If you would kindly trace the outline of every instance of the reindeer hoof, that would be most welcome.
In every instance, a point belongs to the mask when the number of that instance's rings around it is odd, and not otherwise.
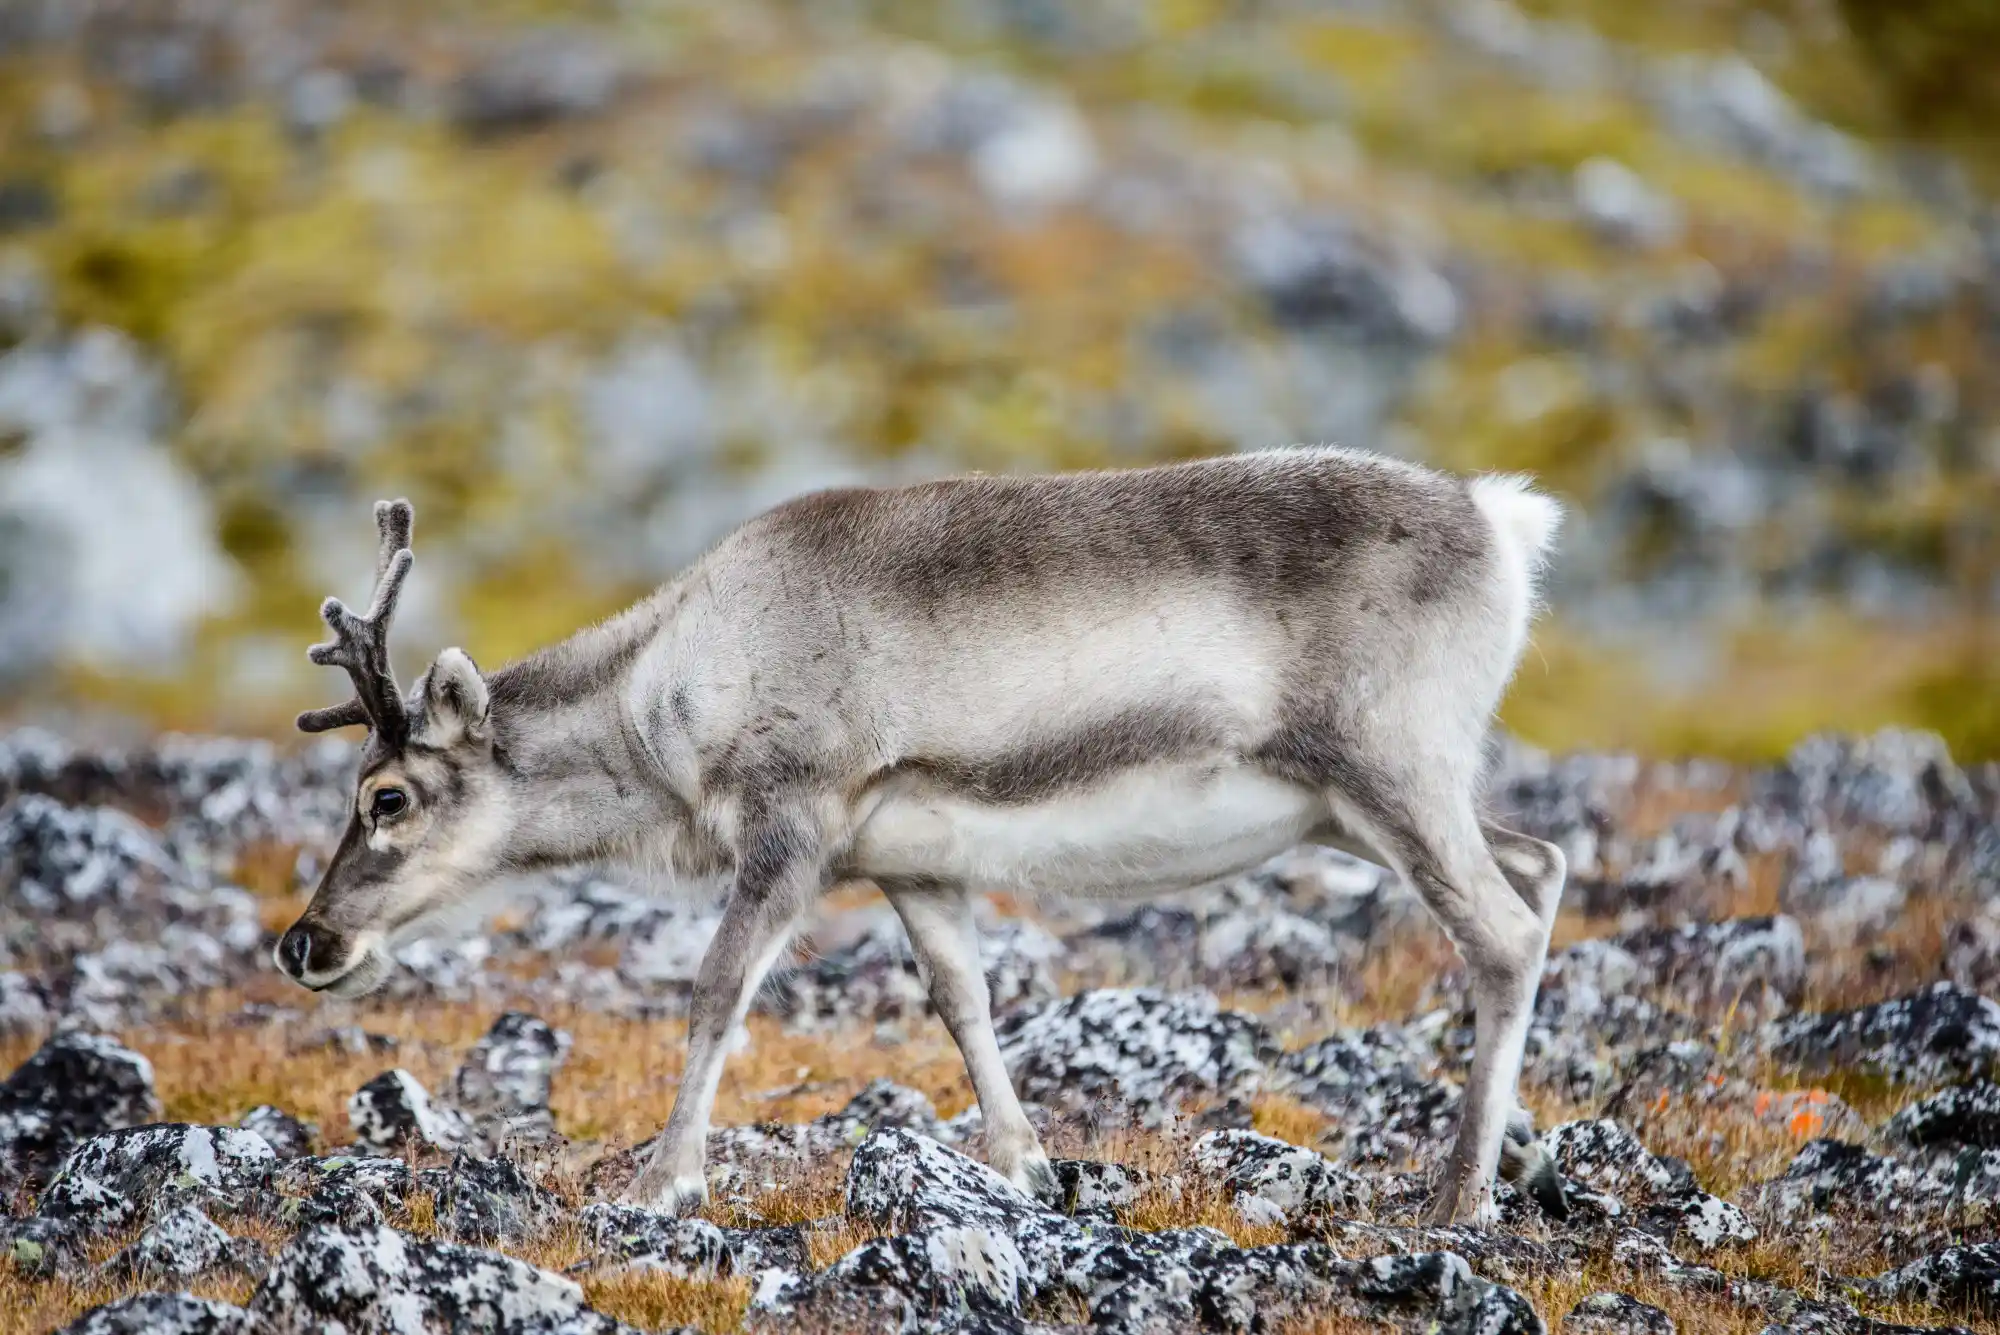
[[[1063,1209],[1065,1193],[1046,1155],[1037,1154],[1023,1160],[1013,1179],[1016,1185],[1043,1204],[1056,1209]]]
[[[1463,1225],[1478,1226],[1491,1222],[1497,1214],[1490,1191],[1462,1183],[1449,1183],[1440,1189],[1424,1213],[1423,1223],[1426,1227],[1445,1228]]]
[[[707,1203],[708,1193],[705,1181],[698,1177],[672,1178],[658,1185],[648,1180],[648,1174],[642,1172],[623,1195],[621,1202],[665,1214],[685,1217],[696,1213]]]
[[[1558,1220],[1567,1220],[1569,1213],[1564,1183],[1553,1158],[1533,1134],[1533,1129],[1524,1112],[1517,1112],[1503,1143],[1500,1165],[1501,1175],[1536,1203],[1545,1213]]]
[[[1563,1179],[1551,1159],[1544,1155],[1541,1163],[1518,1184],[1547,1214],[1559,1221],[1567,1221],[1570,1213]]]

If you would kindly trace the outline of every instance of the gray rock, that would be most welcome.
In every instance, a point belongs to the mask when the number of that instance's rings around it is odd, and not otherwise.
[[[123,1129],[92,1137],[71,1152],[41,1197],[40,1213],[96,1230],[113,1228],[187,1204],[237,1211],[268,1181],[277,1158],[261,1136],[237,1128],[163,1124]]]
[[[861,1020],[888,1021],[915,1019],[931,1013],[927,991],[919,979],[903,927],[892,911],[867,915],[855,936],[823,949],[781,981],[770,1004],[794,1029],[815,1030]],[[980,934],[981,961],[995,1010],[1057,994],[1049,966],[1064,953],[1064,944],[1036,924],[1009,918],[983,928]]]
[[[1560,1329],[1563,1335],[1676,1335],[1676,1325],[1666,1312],[1622,1293],[1605,1292],[1592,1295],[1579,1301],[1563,1319]]]
[[[72,1221],[39,1215],[16,1217],[0,1215],[0,1257],[10,1261],[20,1273],[39,1279],[60,1275],[79,1277],[89,1270],[85,1255],[92,1237]]]
[[[1551,1242],[1468,1226],[1439,1228],[1398,1226],[1332,1220],[1315,1224],[1315,1236],[1344,1252],[1351,1249],[1407,1255],[1447,1252],[1463,1258],[1480,1277],[1501,1284],[1513,1285],[1551,1276],[1571,1274],[1584,1263],[1585,1249],[1573,1239],[1559,1238]],[[1503,1223],[1519,1216],[1519,1208],[1509,1199],[1513,1190],[1503,1182],[1495,1193],[1501,1203]],[[1428,1182],[1422,1184],[1424,1196],[1429,1196]]]
[[[847,1214],[892,1232],[913,1232],[932,1227],[982,1226],[1009,1235],[1023,1221],[1055,1217],[1047,1208],[987,1166],[973,1161],[933,1140],[900,1128],[873,1131],[856,1149],[846,1181],[845,1204]]]
[[[1340,217],[1269,214],[1243,225],[1232,239],[1232,259],[1243,281],[1264,300],[1276,320],[1290,328],[1333,330],[1372,343],[1430,345],[1450,338],[1462,319],[1461,300],[1449,280],[1415,254],[1383,246],[1361,235],[1348,221]]]
[[[1945,981],[1902,997],[1849,1010],[1796,1016],[1775,1023],[1765,1038],[1775,1059],[1806,1070],[1862,1068],[1901,1082],[1980,1074],[2000,1058],[2000,1004]]]
[[[72,1146],[94,1135],[151,1120],[160,1114],[151,1065],[145,1058],[108,1038],[70,1031],[54,1036],[0,1084],[0,1186],[23,1181],[38,1185]]]
[[[1737,1205],[1695,1189],[1656,1202],[1645,1209],[1637,1221],[1637,1227],[1657,1233],[1667,1240],[1701,1252],[1747,1244],[1757,1239],[1760,1232]]]
[[[128,902],[147,890],[157,890],[182,874],[151,831],[124,812],[105,807],[69,807],[49,797],[31,793],[19,796],[0,810],[0,885],[8,885],[24,909],[41,914],[72,912],[99,904]]]
[[[1542,1143],[1565,1177],[1618,1197],[1650,1198],[1655,1195],[1680,1195],[1695,1186],[1685,1167],[1656,1158],[1627,1129],[1609,1120],[1586,1120],[1560,1124],[1543,1134]]]
[[[435,1329],[504,1331],[534,1319],[565,1320],[584,1311],[582,1291],[574,1282],[507,1256],[446,1243],[425,1243],[381,1226],[351,1230],[322,1226],[303,1231],[280,1253],[247,1307],[252,1319],[274,1335],[315,1335],[330,1328],[412,1333]]]
[[[1777,1224],[1795,1227],[1801,1222],[1820,1229],[1837,1225],[1850,1240],[1858,1240],[1864,1227],[1875,1226],[1877,1249],[1893,1258],[1912,1258],[1959,1239],[1961,1230],[1986,1217],[2000,1200],[2000,1151],[1967,1149],[1922,1167],[1872,1155],[1857,1145],[1823,1139],[1806,1144],[1778,1178],[1754,1188],[1744,1196],[1745,1202]]]
[[[520,1242],[544,1235],[566,1214],[559,1200],[551,1193],[528,1179],[518,1166],[503,1158],[482,1158],[460,1150],[447,1167],[425,1170],[418,1174],[418,1185],[433,1196],[436,1221],[441,1235],[456,1241],[488,1244]]]
[[[1371,1179],[1333,1162],[1317,1152],[1250,1131],[1228,1130],[1206,1134],[1194,1145],[1190,1159],[1197,1170],[1234,1194],[1238,1211],[1249,1223],[1281,1224],[1296,1216],[1310,1214],[1351,1215],[1364,1211],[1374,1197]]]
[[[1955,1310],[1972,1310],[1986,1315],[2000,1309],[2000,1244],[1986,1243],[1953,1247],[1925,1257],[1868,1281],[1864,1287],[1869,1296],[1883,1302],[1918,1302]]]
[[[1898,1111],[1881,1130],[1883,1139],[1918,1149],[1959,1146],[2000,1149],[2000,1085],[1984,1079],[1947,1087]]]
[[[786,1332],[800,1330],[822,1330],[830,1332],[913,1332],[921,1329],[906,1293],[883,1286],[866,1287],[814,1281],[816,1277],[774,1270],[762,1278],[745,1319],[745,1329],[752,1332]]]
[[[499,1149],[510,1143],[542,1145],[557,1135],[549,1106],[552,1078],[570,1051],[570,1035],[524,1012],[504,1013],[468,1055],[456,1073],[451,1090],[452,1104],[472,1121],[473,1130],[485,1144]]]
[[[1145,1171],[1125,1165],[1093,1161],[1058,1159],[1051,1163],[1063,1193],[1063,1208],[1073,1216],[1110,1218],[1117,1211],[1136,1203],[1144,1192],[1161,1184]]]
[[[711,1133],[708,1146],[711,1163],[743,1169],[746,1176],[788,1165],[795,1166],[854,1147],[873,1129],[899,1126],[931,1139],[945,1138],[945,1130],[927,1096],[882,1077],[875,1079],[842,1108],[805,1124],[761,1124],[723,1128]],[[648,1140],[633,1149],[637,1157],[646,1154],[656,1141]]]
[[[1425,1074],[1435,1062],[1434,1052],[1407,1031],[1393,1026],[1377,1026],[1371,1029],[1334,1034],[1281,1058],[1273,1084],[1334,1118],[1340,1159],[1363,1164],[1400,1163],[1447,1143],[1456,1126],[1460,1092],[1454,1084]]]
[[[239,1126],[263,1138],[279,1158],[289,1159],[305,1157],[311,1153],[317,1130],[273,1105],[260,1105],[247,1112],[239,1121]]]
[[[253,1239],[234,1238],[194,1206],[182,1206],[163,1215],[141,1233],[137,1240],[106,1263],[106,1273],[116,1281],[188,1281],[212,1272],[261,1274],[267,1258],[262,1246]]]
[[[1022,1098],[1084,1115],[1128,1115],[1144,1125],[1159,1126],[1189,1095],[1246,1098],[1260,1087],[1279,1053],[1261,1024],[1253,1017],[1225,1010],[1207,993],[1165,994],[1148,990],[1101,989],[1018,1009],[1002,1019],[997,1029],[1003,1058]]]
[[[229,1304],[184,1293],[145,1293],[123,1298],[93,1309],[62,1329],[59,1335],[249,1335],[255,1327],[247,1311]]]
[[[1290,1318],[1333,1312],[1399,1324],[1422,1322],[1432,1332],[1528,1333],[1543,1328],[1531,1306],[1518,1294],[1475,1277],[1464,1259],[1448,1253],[1382,1257],[1365,1261],[1346,1261],[1321,1244],[1297,1244],[1222,1252],[1206,1261],[1195,1306],[1207,1323],[1227,1331],[1264,1331]]]
[[[1968,779],[1953,761],[1943,740],[1933,733],[1889,729],[1861,737],[1817,735],[1800,742],[1788,755],[1782,768],[1757,776],[1758,799],[1800,816],[1811,813],[1821,826],[1841,829],[1859,824],[1890,833],[1928,834],[1957,813],[1978,809]]]
[[[370,1080],[349,1099],[348,1116],[357,1151],[366,1154],[389,1154],[411,1145],[450,1152],[469,1140],[472,1130],[469,1120],[455,1109],[433,1102],[421,1083],[407,1071],[397,1067]]]
[[[1610,944],[1636,962],[1638,985],[1665,989],[1703,1003],[1740,1003],[1747,991],[1767,988],[1781,996],[1795,995],[1805,981],[1805,943],[1799,923],[1783,914],[1639,931],[1614,938]]]
[[[279,1196],[267,1205],[280,1223],[296,1227],[320,1225],[360,1228],[389,1222],[408,1223],[408,1200],[417,1188],[417,1177],[402,1159],[332,1156],[281,1161],[273,1172],[271,1181]]]
[[[46,1032],[54,1018],[47,989],[38,978],[23,971],[0,971],[0,1036],[32,1035]]]
[[[797,1226],[743,1229],[719,1227],[704,1220],[681,1218],[627,1205],[593,1204],[579,1212],[578,1219],[593,1255],[581,1264],[585,1267],[623,1263],[683,1276],[714,1275],[754,1275],[773,1267],[802,1272],[810,1267],[805,1232]]]
[[[814,1283],[866,1288],[888,1288],[907,1297],[911,1309],[927,1316],[962,1310],[1018,1314],[1030,1285],[1025,1260],[1007,1232],[974,1225],[936,1227],[867,1242],[829,1267]]]

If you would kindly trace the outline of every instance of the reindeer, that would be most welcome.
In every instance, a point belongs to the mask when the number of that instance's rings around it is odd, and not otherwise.
[[[1561,1214],[1561,1182],[1515,1108],[1525,1035],[1566,868],[1557,847],[1481,819],[1477,800],[1489,722],[1521,654],[1560,508],[1515,476],[1461,479],[1365,453],[1313,447],[1137,469],[811,493],[749,520],[678,577],[626,612],[491,674],[447,647],[406,696],[389,667],[389,626],[412,563],[409,503],[378,503],[378,583],[363,615],[329,598],[321,611],[334,637],[308,654],[352,677],[353,700],[299,716],[303,731],[368,727],[348,826],[307,910],[276,944],[277,965],[303,986],[343,998],[367,993],[389,969],[391,947],[504,874],[614,858],[732,880],[724,912],[691,988],[687,1062],[667,1126],[625,1195],[630,1202],[682,1213],[706,1201],[705,1146],[729,1036],[813,900],[837,881],[872,879],[904,922],[928,996],[966,1063],[994,1169],[1046,1200],[1057,1193],[1049,1162],[1004,1070],[978,957],[974,891],[1141,896],[1183,890],[1238,873],[1304,840],[1349,850],[1398,871],[1432,911],[1464,959],[1476,1008],[1476,1047],[1457,1131],[1428,1218],[1444,1224],[1488,1216],[1498,1168]]]

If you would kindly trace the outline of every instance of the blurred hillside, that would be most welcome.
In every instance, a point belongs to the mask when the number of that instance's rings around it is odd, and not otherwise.
[[[2000,19],[1988,1],[1611,4],[1605,0],[1059,4],[1046,0],[378,3],[374,0],[0,0],[0,689],[14,714],[111,711],[174,726],[282,731],[295,707],[340,698],[346,685],[303,662],[321,596],[364,592],[372,553],[367,500],[406,493],[418,504],[418,567],[401,625],[409,660],[456,641],[489,666],[622,604],[764,504],[832,481],[1129,463],[1309,440],[1365,445],[1456,468],[1531,468],[1574,506],[1548,626],[1507,715],[1534,741],[1770,753],[1810,728],[1906,722],[1942,730],[1962,758],[2000,754],[2000,157]]]

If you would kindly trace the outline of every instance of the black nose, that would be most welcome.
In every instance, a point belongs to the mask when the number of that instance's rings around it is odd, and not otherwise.
[[[278,945],[277,954],[281,967],[293,978],[301,978],[308,971],[314,951],[315,939],[311,929],[303,924],[294,924],[282,937]]]

